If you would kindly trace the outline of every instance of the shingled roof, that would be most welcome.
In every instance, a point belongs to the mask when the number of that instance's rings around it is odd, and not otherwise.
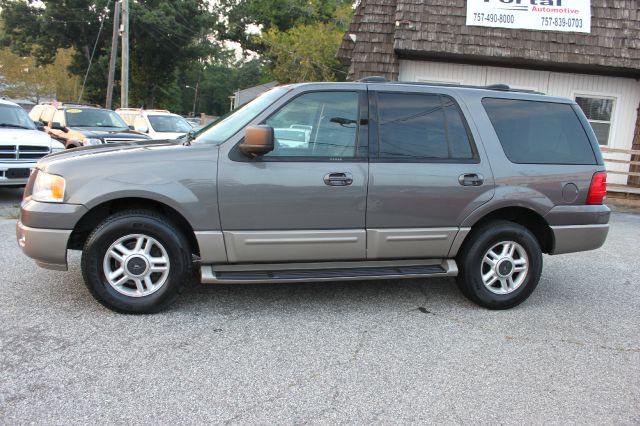
[[[615,75],[640,76],[640,0],[591,0],[592,17],[590,34],[466,26],[466,0],[361,0],[356,9],[354,18],[338,52],[337,58],[350,67],[350,76],[355,79],[370,75],[383,75],[391,79],[397,78],[400,58],[417,58],[470,63],[483,63]]]

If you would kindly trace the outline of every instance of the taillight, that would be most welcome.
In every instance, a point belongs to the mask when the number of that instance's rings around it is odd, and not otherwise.
[[[591,182],[589,190],[586,201],[586,205],[598,205],[603,204],[604,199],[606,195],[607,190],[606,179],[606,172],[596,172],[593,176]]]

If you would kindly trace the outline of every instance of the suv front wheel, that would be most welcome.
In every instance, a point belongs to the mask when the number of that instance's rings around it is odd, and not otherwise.
[[[538,284],[542,268],[542,255],[539,243],[533,234],[526,228],[516,223],[500,220],[485,224],[473,232],[457,257],[459,271],[457,282],[462,293],[471,300],[484,307],[491,309],[506,309],[516,306],[526,300]]]
[[[101,223],[90,236],[85,244],[82,255],[82,270],[85,283],[94,297],[105,306],[115,311],[123,313],[154,313],[169,305],[188,284],[192,275],[193,268],[189,243],[181,231],[174,226],[168,219],[154,212],[142,210],[138,211],[130,210],[113,215]]]

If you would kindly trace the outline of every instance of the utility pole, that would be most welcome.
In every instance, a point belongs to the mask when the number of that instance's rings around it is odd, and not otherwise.
[[[198,94],[199,84],[199,80],[198,80],[195,87],[194,101],[193,105],[193,109],[192,113],[193,117],[195,117],[196,107],[197,98]]]
[[[106,109],[112,109],[112,102],[115,73],[115,67],[117,58],[118,46],[119,21],[120,15],[119,0],[116,0],[114,6],[113,30],[111,46],[111,51],[108,78],[108,84],[106,98]]]
[[[121,80],[121,108],[128,108],[129,88],[129,0],[122,0],[121,4],[122,24],[122,57]]]

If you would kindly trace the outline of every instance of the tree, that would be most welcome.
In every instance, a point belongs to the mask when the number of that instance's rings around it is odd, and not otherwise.
[[[308,81],[339,81],[344,80],[347,74],[345,67],[336,59],[336,54],[353,12],[350,3],[334,8],[331,20],[315,22],[310,24],[300,23],[285,31],[280,30],[274,27],[262,34],[261,39],[266,48],[264,52],[264,57],[271,61],[271,71],[275,79],[282,83]]]
[[[260,37],[253,37],[250,28],[255,27],[264,32],[276,29],[280,32],[285,32],[297,25],[334,22],[336,18],[344,14],[344,10],[352,8],[352,0],[218,0],[217,12],[225,18],[218,22],[217,29],[219,38],[239,42],[243,48],[261,53],[269,47],[262,43]],[[343,24],[348,25],[350,19]]]
[[[33,56],[39,65],[53,63],[58,48],[73,48],[75,52],[69,70],[75,75],[84,77],[95,45],[95,54],[87,80],[84,99],[96,103],[103,103],[105,98],[107,70],[107,57],[110,51],[109,36],[113,14],[113,0],[42,0],[38,2],[30,0],[28,6],[24,0],[0,0],[1,14],[6,30],[1,43],[23,56]],[[139,0],[131,3],[130,48],[132,84],[130,90],[131,102],[150,106],[169,101],[176,95],[171,89],[175,82],[177,68],[183,64],[215,54],[215,43],[205,36],[211,32],[216,18],[208,9],[208,0]],[[38,7],[40,3],[45,7]]]
[[[5,87],[4,94],[14,98],[25,98],[37,103],[44,98],[66,101],[77,101],[79,86],[79,78],[70,75],[67,69],[72,60],[73,54],[72,49],[63,49],[58,51],[52,64],[46,65],[39,65],[33,57],[21,57],[13,53],[8,49],[1,49],[0,54],[0,83]]]
[[[333,23],[318,23],[308,25],[304,24],[296,26],[285,32],[281,32],[275,28],[263,34],[262,40],[268,45],[265,55],[273,62],[271,72],[276,80],[282,83],[310,81],[329,81],[344,80],[346,75],[344,68],[336,59],[336,53],[341,41],[344,32]]]

